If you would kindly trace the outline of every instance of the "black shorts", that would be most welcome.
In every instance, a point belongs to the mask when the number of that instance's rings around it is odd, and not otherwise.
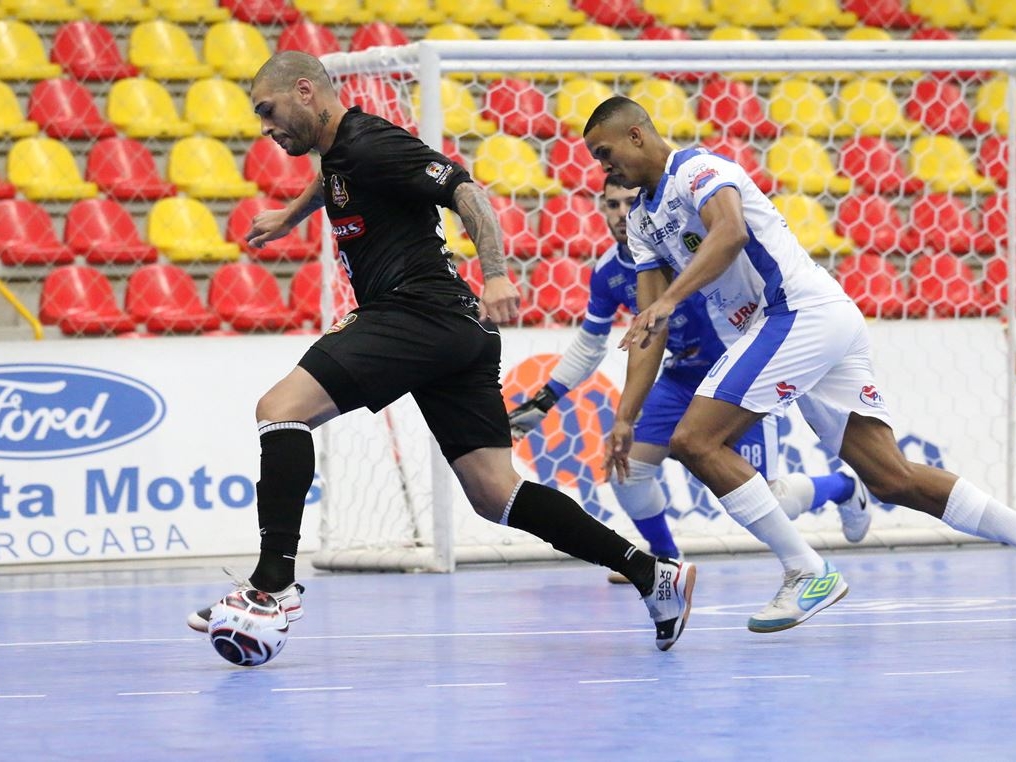
[[[298,363],[327,391],[342,414],[365,406],[375,413],[409,392],[414,397],[445,458],[450,462],[477,448],[511,446],[510,429],[499,380],[501,343],[496,325],[483,325],[461,309],[423,298],[406,295],[392,295],[351,312],[316,342]]]

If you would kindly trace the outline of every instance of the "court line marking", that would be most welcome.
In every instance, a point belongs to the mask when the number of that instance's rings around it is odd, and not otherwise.
[[[937,670],[935,671],[918,671],[896,672],[888,672],[882,673],[886,676],[910,676],[933,675],[962,674],[967,672],[969,670]]]
[[[272,688],[270,692],[304,692],[327,691],[338,691],[353,690],[353,686],[323,686],[319,687],[303,687],[281,688]]]
[[[577,681],[580,684],[604,684],[627,683],[659,682],[659,678],[620,678],[618,679],[604,679],[582,680]]]
[[[506,686],[507,682],[485,682],[481,683],[459,683],[437,684],[427,684],[426,688],[445,688],[468,687],[497,687]]]
[[[198,690],[185,690],[181,691],[150,691],[128,692],[118,692],[116,696],[151,696],[174,695],[195,695],[202,692]]]
[[[735,675],[731,676],[731,679],[736,680],[769,680],[792,679],[810,679],[812,676],[808,674],[793,674],[789,675]]]
[[[42,698],[46,697],[46,694],[8,694],[4,695],[0,695],[0,699],[21,699],[38,698]]]

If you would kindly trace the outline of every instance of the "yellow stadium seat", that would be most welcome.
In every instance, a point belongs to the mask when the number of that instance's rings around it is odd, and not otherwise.
[[[134,23],[151,20],[157,15],[156,9],[146,4],[141,0],[76,0],[77,5],[91,20],[102,23]]]
[[[256,183],[243,178],[232,153],[227,145],[214,138],[195,136],[178,140],[170,151],[167,163],[167,179],[193,198],[243,198],[257,195],[258,188]]]
[[[789,228],[795,235],[804,249],[814,256],[840,255],[850,253],[854,246],[846,239],[836,234],[825,208],[814,197],[798,194],[780,194],[772,198],[773,204],[786,221]]]
[[[790,22],[805,26],[820,27],[840,27],[847,28],[855,26],[858,20],[855,13],[842,11],[837,0],[777,0],[776,7]]]
[[[20,20],[28,22],[62,22],[76,20],[83,17],[82,10],[67,0],[6,0],[4,4],[7,13]]]
[[[450,22],[433,25],[429,28],[424,38],[428,40],[447,40],[470,41],[481,39],[478,33],[469,26],[462,22]]]
[[[715,129],[712,123],[698,120],[685,92],[681,87],[672,81],[654,78],[641,80],[633,85],[628,96],[646,109],[660,134],[667,137],[694,138],[698,139],[713,134]]]
[[[573,28],[567,37],[568,40],[577,41],[620,41],[624,39],[618,31],[606,25],[589,23],[579,25]],[[639,72],[595,72],[582,74],[581,76],[589,76],[602,81],[616,82],[618,80],[638,80],[644,78],[646,74]],[[577,72],[569,76],[580,76]]]
[[[933,192],[948,193],[991,193],[995,191],[995,183],[977,172],[973,159],[964,146],[956,138],[940,135],[933,135],[916,138],[910,148],[910,172],[927,184]]]
[[[864,41],[887,42],[894,40],[892,35],[885,29],[862,25],[844,31],[843,39],[849,41]],[[865,71],[863,75],[872,78],[901,82],[914,81],[924,76],[924,72],[918,71],[898,71],[889,70],[885,71]]]
[[[778,83],[773,86],[770,96],[770,117],[788,132],[796,134],[816,137],[839,136],[847,136],[853,132],[853,128],[841,121],[838,117],[827,95],[820,86],[804,79],[792,78]]]
[[[780,27],[786,25],[789,21],[787,16],[775,8],[772,0],[739,0],[739,2],[725,2],[721,1],[713,4],[713,9],[718,13],[722,22],[750,27],[765,28]]]
[[[502,0],[435,0],[435,7],[444,17],[452,22],[464,25],[468,27],[481,26],[501,27],[514,21],[514,15],[505,10]]]
[[[92,198],[98,195],[98,186],[94,183],[84,181],[69,149],[60,141],[46,137],[25,137],[14,143],[7,157],[7,168],[8,178],[24,196],[32,200],[66,200]]]
[[[922,16],[928,25],[933,26],[959,29],[982,28],[987,25],[988,19],[983,15],[974,12],[967,0],[910,0],[908,7],[909,12]]]
[[[255,25],[232,20],[217,23],[210,27],[206,34],[203,47],[205,60],[221,75],[233,79],[252,79],[259,69],[271,57],[271,51],[265,39]]]
[[[429,0],[364,0],[364,9],[375,18],[384,20],[388,23],[398,25],[410,25],[419,24],[428,25],[436,23],[444,19],[443,14],[436,10]]]
[[[614,91],[605,84],[592,79],[584,78],[577,78],[566,81],[562,84],[556,95],[556,115],[559,120],[577,134],[582,135],[586,123],[593,110],[605,100],[615,95]]]
[[[714,41],[726,41],[730,42],[745,41],[758,41],[761,37],[754,31],[746,27],[729,25],[715,27],[709,34],[707,39]],[[739,72],[730,72],[723,75],[728,78],[740,81],[779,81],[786,75],[777,72],[741,71]]]
[[[865,135],[900,137],[916,135],[921,133],[922,125],[906,118],[899,103],[890,88],[883,82],[877,79],[862,78],[845,84],[840,91],[839,97],[842,118],[857,133]]]
[[[567,0],[540,0],[536,3],[531,0],[505,0],[505,10],[510,13],[521,22],[534,24],[540,26],[572,26],[586,22],[586,13],[572,9]]]
[[[822,42],[828,39],[826,35],[818,29],[804,26],[786,26],[776,34],[776,40]],[[791,76],[812,81],[825,81],[850,79],[855,75],[851,72],[823,71],[796,71],[792,73],[786,73],[787,78]]]
[[[181,119],[169,92],[156,81],[142,78],[126,78],[114,82],[107,97],[107,118],[121,131],[132,138],[172,138],[193,135],[194,127]]]
[[[499,30],[497,39],[501,40],[541,42],[551,40],[551,35],[545,30],[533,24],[509,24]],[[508,73],[488,72],[481,74],[481,78],[487,80],[495,80],[509,76],[521,79],[530,79],[536,81],[550,81],[557,82],[561,77],[559,73],[539,72],[514,72]]]
[[[1016,29],[1011,27],[1016,27],[1016,17],[1008,26],[995,26],[987,27],[978,34],[977,39],[984,41],[1009,41],[1016,40]],[[1016,6],[1009,6],[1007,1],[1006,7],[1012,7],[1015,15],[1016,13]]]
[[[189,198],[174,197],[158,200],[150,209],[147,226],[147,241],[158,248],[160,252],[173,262],[204,260],[237,260],[240,254],[239,245],[225,241],[212,212],[199,201]]]
[[[441,208],[444,237],[448,247],[453,253],[469,257],[476,256],[476,248],[474,243],[464,232],[456,215],[446,208]]]
[[[43,42],[33,28],[24,22],[12,20],[0,20],[0,80],[32,80],[45,79],[60,76],[61,66],[49,62]]]
[[[463,136],[490,136],[498,129],[495,123],[480,116],[480,109],[473,96],[465,85],[447,78],[442,78],[440,87],[443,116],[443,130],[445,135],[450,137]],[[420,97],[420,85],[413,86],[412,99],[415,114],[421,114]]]
[[[1016,27],[1016,5],[1010,0],[974,0],[973,8],[976,13],[985,17],[993,24],[1011,28]]]
[[[706,0],[644,0],[643,6],[645,11],[654,15],[659,22],[668,26],[685,27],[713,27],[720,23],[719,15],[710,10]]]
[[[766,153],[766,167],[783,188],[792,191],[815,195],[824,192],[840,195],[850,192],[852,184],[848,178],[837,175],[831,160],[821,144],[813,138],[805,136],[784,135],[774,141]]]
[[[216,0],[148,0],[148,4],[164,19],[178,23],[212,23],[227,19],[229,15],[228,9],[219,6]]]
[[[975,114],[977,119],[992,125],[995,130],[1003,134],[1007,134],[1009,129],[1009,112],[1006,106],[1007,79],[1004,75],[992,79],[980,85],[975,96]]]
[[[184,119],[202,133],[211,137],[222,138],[240,137],[249,138],[258,137],[261,133],[260,119],[253,113],[248,93],[232,80],[212,78],[195,81],[188,89],[185,100]]]
[[[335,24],[364,24],[372,19],[372,15],[365,10],[360,0],[293,0],[293,5],[315,23],[328,25]]]
[[[151,21],[138,23],[131,32],[128,47],[128,58],[131,63],[150,77],[167,80],[192,80],[211,76],[213,72],[210,66],[200,61],[187,31],[176,23],[161,18]]]
[[[473,171],[474,176],[492,192],[501,195],[555,195],[562,192],[562,187],[557,181],[547,176],[535,150],[521,138],[504,135],[493,135],[482,140],[476,150]]]
[[[39,131],[39,126],[35,121],[27,120],[15,93],[7,84],[0,82],[0,136],[10,138],[30,137],[36,135]]]

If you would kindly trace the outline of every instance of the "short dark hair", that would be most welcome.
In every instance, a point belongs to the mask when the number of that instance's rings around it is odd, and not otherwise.
[[[626,189],[626,187],[617,176],[609,174],[605,176],[604,183],[604,190],[608,187],[616,187]]]
[[[591,130],[617,116],[625,116],[631,119],[632,124],[650,123],[650,118],[645,109],[632,99],[622,96],[614,96],[604,101],[596,107],[588,119],[583,131],[583,136],[587,135]]]
[[[263,82],[271,85],[273,89],[290,87],[300,78],[308,79],[320,88],[335,88],[320,59],[303,52],[291,50],[277,53],[269,58],[256,73],[251,85],[251,89]]]

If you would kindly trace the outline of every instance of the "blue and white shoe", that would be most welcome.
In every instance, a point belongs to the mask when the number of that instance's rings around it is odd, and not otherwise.
[[[841,518],[843,534],[848,541],[854,543],[861,542],[868,532],[871,522],[871,513],[868,507],[868,495],[867,490],[856,474],[853,478],[855,486],[851,496],[845,501],[837,506]]]
[[[819,577],[793,570],[786,572],[783,584],[771,602],[762,610],[749,619],[748,628],[751,632],[767,633],[789,629],[805,621],[817,613],[837,602],[846,595],[849,589],[845,580],[828,560],[825,564],[824,574]]]
[[[656,626],[656,646],[662,651],[668,650],[682,634],[690,614],[692,595],[696,577],[696,569],[694,564],[663,558],[657,558],[655,566],[655,581],[653,590],[643,599]]]

